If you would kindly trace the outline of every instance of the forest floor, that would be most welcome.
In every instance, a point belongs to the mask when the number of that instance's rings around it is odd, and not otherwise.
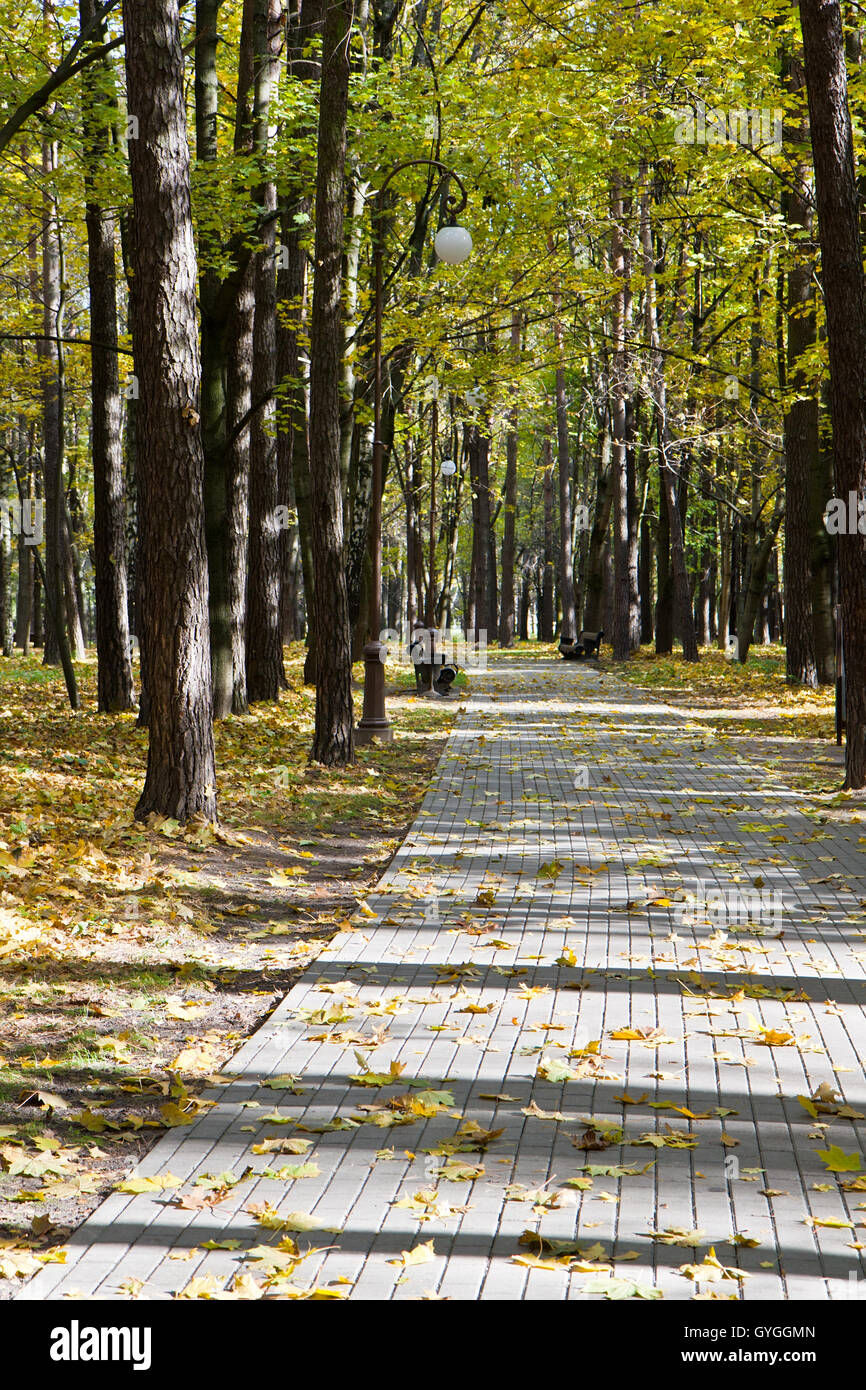
[[[182,828],[168,820],[136,825],[131,814],[143,780],[147,738],[132,715],[96,715],[94,661],[78,666],[83,711],[70,713],[57,670],[44,669],[37,658],[5,660],[0,667],[0,1297],[8,1297],[40,1263],[61,1259],[63,1241],[168,1128],[190,1124],[200,1109],[195,1096],[287,992],[304,967],[363,904],[415,815],[467,687],[447,701],[414,698],[412,671],[389,666],[389,709],[397,731],[393,745],[360,750],[356,767],[345,773],[307,765],[315,694],[302,684],[302,646],[287,650],[288,689],[277,708],[260,706],[249,716],[216,727],[221,826]]]

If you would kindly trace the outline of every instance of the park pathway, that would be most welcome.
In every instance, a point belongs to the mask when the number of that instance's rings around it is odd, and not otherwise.
[[[800,811],[797,793],[738,756],[731,741],[602,673],[570,664],[512,658],[473,678],[473,694],[449,741],[415,824],[353,928],[339,934],[227,1067],[225,1084],[204,1093],[215,1104],[190,1127],[167,1131],[136,1172],[181,1180],[164,1191],[111,1195],[70,1239],[67,1265],[46,1265],[18,1297],[158,1298],[244,1287],[281,1267],[296,1288],[357,1298],[566,1299],[639,1291],[672,1300],[707,1294],[774,1299],[846,1298],[860,1276],[866,1192],[842,1189],[857,1173],[829,1171],[818,1151],[866,1152],[866,971],[863,858],[856,826],[833,828]],[[177,1202],[227,1172],[240,1179],[215,1204],[192,1209]],[[803,1107],[821,1085],[830,1108]],[[319,1248],[296,1266],[286,1234],[301,1252]],[[263,1140],[303,1142],[256,1152]],[[310,1177],[278,1172],[310,1163]]]

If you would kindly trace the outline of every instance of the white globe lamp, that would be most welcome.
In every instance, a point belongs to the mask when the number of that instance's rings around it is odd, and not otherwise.
[[[437,232],[434,242],[434,250],[439,260],[449,265],[458,265],[464,262],[471,254],[473,247],[472,237],[466,229],[456,225],[443,227]]]

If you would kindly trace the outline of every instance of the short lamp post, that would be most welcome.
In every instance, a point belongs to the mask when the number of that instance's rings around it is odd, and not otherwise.
[[[456,219],[467,205],[468,197],[465,187],[455,172],[437,160],[419,158],[400,163],[390,170],[378,189],[373,220],[375,322],[374,367],[374,426],[372,496],[369,537],[371,568],[368,638],[363,654],[365,667],[362,717],[355,729],[355,743],[361,746],[377,739],[389,743],[394,735],[385,710],[385,660],[387,649],[380,639],[381,625],[383,450],[381,434],[382,399],[383,241],[384,194],[389,183],[402,170],[415,166],[425,166],[439,170],[443,179],[454,179],[460,189],[460,198],[450,194],[447,199],[449,223],[437,232],[433,246],[438,259],[449,265],[458,265],[467,259],[472,250],[472,237],[466,229],[458,225]]]

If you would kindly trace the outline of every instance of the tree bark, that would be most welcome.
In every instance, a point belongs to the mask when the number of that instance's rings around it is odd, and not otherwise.
[[[544,538],[543,565],[541,581],[541,599],[539,615],[539,636],[542,641],[553,642],[555,634],[555,613],[554,590],[555,578],[553,524],[553,470],[551,440],[546,436],[543,442],[544,459],[543,486],[544,512]]]
[[[286,198],[281,220],[282,261],[278,275],[277,294],[282,307],[277,320],[277,377],[284,385],[283,409],[278,412],[278,445],[281,503],[291,505],[291,493],[298,516],[297,536],[305,605],[307,650],[304,668],[305,683],[316,684],[316,638],[314,614],[314,579],[309,465],[308,390],[301,354],[301,337],[307,317],[307,253],[303,240],[314,205],[299,178],[294,201]],[[287,67],[292,81],[314,82],[319,80],[318,64],[311,55],[310,43],[322,24],[323,0],[300,0],[289,9],[287,28]],[[284,533],[282,540],[285,566],[289,537]]]
[[[325,14],[317,150],[315,268],[311,321],[310,356],[310,456],[311,512],[314,572],[314,620],[317,634],[316,717],[311,759],[330,766],[344,766],[354,761],[351,630],[344,559],[343,505],[340,470],[340,413],[339,380],[342,345],[341,308],[344,206],[343,183],[345,162],[350,65],[349,50],[353,11],[352,0],[333,0]]]
[[[472,534],[473,614],[471,626],[475,633],[490,633],[490,597],[488,587],[490,516],[489,471],[489,438],[480,425],[474,425],[471,429],[469,439],[469,458],[472,495]]]
[[[250,434],[250,530],[246,661],[248,696],[251,702],[275,702],[287,685],[283,662],[281,612],[281,552],[278,510],[280,497],[279,476],[274,424],[276,406],[271,400],[254,414]],[[276,337],[276,217],[267,222],[262,235],[263,247],[255,256],[255,306],[252,393],[254,403],[264,399],[275,387]],[[256,93],[257,121],[261,129],[256,132],[255,143],[260,150],[267,146],[269,112],[275,99],[281,43],[282,0],[257,0],[255,49],[257,66]],[[268,212],[277,213],[277,186],[270,180],[263,185],[255,201]]]
[[[191,211],[189,155],[185,114],[183,58],[177,0],[123,0],[128,107],[139,119],[139,138],[129,143],[133,201],[130,253],[136,289],[131,308],[134,361],[140,389],[138,431],[142,510],[146,516],[142,560],[146,574],[147,607],[142,642],[147,652],[149,703],[149,745],[146,781],[134,815],[142,821],[152,812],[185,822],[193,815],[216,819],[213,711],[207,617],[208,585],[204,535],[203,456],[199,412],[201,374],[196,323],[196,256]]]
[[[246,661],[248,697],[251,702],[275,702],[286,685],[283,661],[280,609],[280,533],[278,528],[279,480],[273,424],[274,406],[269,404],[258,412],[252,421],[250,456],[250,533]],[[276,339],[275,319],[276,299],[273,250],[274,236],[272,230],[265,240],[270,249],[256,255],[256,270],[253,391],[254,400],[273,388]],[[271,185],[275,205],[277,190]]]
[[[814,459],[820,448],[818,399],[799,360],[816,339],[813,281],[815,264],[807,246],[798,237],[795,252],[797,259],[787,276],[787,363],[789,388],[798,394],[785,414],[783,432],[786,507],[784,568],[786,621],[786,679],[813,688],[818,684],[812,605],[812,519],[810,501],[810,484],[814,469]],[[787,222],[808,235],[811,224],[811,210],[799,188],[808,173],[808,166],[802,161],[794,171],[795,189],[787,194]]]
[[[641,517],[640,528],[639,578],[640,600],[641,644],[653,643],[654,633],[652,598],[652,579],[653,541],[650,520],[645,514]]]
[[[201,320],[201,430],[205,461],[205,502],[208,570],[209,620],[214,718],[222,719],[231,713],[234,697],[231,599],[229,589],[228,488],[226,442],[226,391],[225,368],[227,323],[232,306],[218,271],[206,265],[202,272],[200,290]],[[196,155],[198,163],[215,164],[218,156],[217,126],[219,101],[219,84],[217,68],[218,35],[217,26],[222,0],[196,0],[195,81]],[[200,238],[202,255],[206,260],[214,234]],[[244,23],[249,24],[248,12],[253,0],[245,0]]]
[[[130,645],[126,551],[126,515],[121,421],[122,415],[119,372],[114,218],[101,207],[96,191],[99,166],[109,153],[111,132],[98,113],[102,83],[114,81],[106,59],[84,71],[82,82],[82,117],[90,311],[92,403],[92,445],[94,488],[94,582],[95,586],[98,708],[105,713],[136,708]],[[81,30],[95,18],[96,0],[78,0]],[[96,36],[101,42],[105,31]]]
[[[227,327],[225,368],[226,427],[227,434],[225,458],[227,578],[232,650],[232,713],[239,716],[247,714],[249,705],[247,682],[247,589],[250,543],[250,452],[252,424],[248,417],[253,399],[254,320],[256,309],[256,258],[247,267],[230,312]]]
[[[513,404],[509,413],[508,430],[506,438],[506,465],[504,491],[504,515],[501,560],[501,596],[498,639],[500,647],[507,648],[514,644],[515,634],[515,564],[517,508],[518,424],[517,406]],[[520,346],[520,315],[516,310],[512,315],[511,338],[512,355],[516,357]]]
[[[836,677],[836,655],[834,610],[835,550],[824,523],[824,511],[827,500],[833,493],[833,468],[832,445],[828,446],[819,435],[819,448],[813,456],[809,485],[811,520],[811,536],[812,606],[815,654],[819,685],[832,685]],[[820,404],[821,414],[824,410],[822,389]]]
[[[659,518],[656,551],[656,599],[655,622],[655,650],[657,655],[667,655],[673,652],[673,579],[671,567],[669,513],[660,470],[659,475]]]
[[[37,355],[42,361],[42,439],[45,542],[46,613],[43,665],[56,665],[60,658],[60,635],[54,622],[64,605],[62,555],[64,539],[61,493],[63,485],[63,427],[60,377],[61,282],[59,241],[55,224],[55,211],[50,189],[56,157],[53,142],[44,139],[42,146],[43,203],[41,300],[44,338],[37,345]]]
[[[626,432],[628,355],[625,340],[631,301],[624,223],[626,212],[621,175],[615,173],[611,187],[611,269],[616,281],[612,310],[611,334],[613,346],[610,386],[614,547],[614,601],[612,647],[614,661],[626,660],[631,653],[629,622],[629,541],[627,450]]]
[[[245,318],[236,308],[247,291],[244,283],[255,247],[256,231],[247,226],[226,239],[223,231],[210,228],[199,236],[203,266],[200,287],[202,386],[202,437],[205,456],[205,496],[209,582],[209,618],[215,717],[220,719],[246,708],[243,647],[236,634],[246,628],[244,587],[237,572],[239,550],[246,544],[246,536],[235,529],[244,515],[246,451],[244,441],[232,460],[228,421],[242,418],[239,400],[228,400],[229,358],[244,351]],[[245,0],[242,25],[237,113],[234,144],[237,155],[258,154],[261,159],[267,153],[269,84],[260,63],[256,79],[254,57],[256,27],[266,26],[269,0]],[[196,149],[198,163],[214,165],[218,158],[217,122],[219,105],[218,44],[217,21],[223,0],[196,0],[195,83]],[[228,273],[213,261],[229,251],[233,266]],[[233,376],[243,392],[244,364],[236,363]],[[249,100],[251,82],[254,94],[251,107]],[[241,338],[232,338],[233,327]]]
[[[613,489],[611,485],[611,438],[606,420],[599,422],[599,456],[596,471],[596,493],[593,525],[590,538],[583,622],[584,629],[598,631],[602,620],[604,588],[604,554],[613,500]]]
[[[560,641],[572,641],[577,637],[572,536],[573,530],[570,445],[565,370],[563,363],[563,339],[560,319],[561,307],[561,292],[558,283],[554,291],[553,303],[554,309],[553,327],[556,362],[555,389],[556,406],[559,513],[559,585],[561,609]],[[552,234],[549,239],[549,249],[553,250]]]
[[[644,298],[647,336],[650,346],[651,372],[659,438],[659,468],[661,504],[666,507],[670,546],[671,569],[673,574],[674,628],[679,633],[685,660],[696,663],[699,659],[686,566],[682,526],[677,494],[681,472],[676,457],[677,447],[671,436],[668,418],[665,372],[658,323],[649,190],[645,180],[641,196],[641,238],[645,284]],[[659,605],[662,601],[662,587],[659,583]]]
[[[863,373],[866,360],[866,297],[859,226],[860,208],[857,188],[841,12],[837,0],[799,0],[814,163],[823,286],[827,320],[836,495],[847,500],[850,492],[862,498],[866,489],[866,392]],[[866,787],[866,538],[858,533],[838,536],[839,587],[846,675],[846,789]]]
[[[13,655],[12,566],[13,542],[11,521],[4,508],[0,513],[0,656],[9,657]]]
[[[63,282],[58,210],[52,186],[56,168],[56,146],[47,138],[42,145],[43,201],[42,262],[43,339],[37,353],[49,366],[43,370],[42,393],[43,417],[43,474],[45,505],[45,605],[46,609],[43,663],[49,665],[60,663],[63,669],[71,708],[79,709],[79,698],[73,664],[73,645],[79,660],[83,655],[83,636],[75,623],[70,623],[67,602],[74,603],[74,590],[70,590],[70,539],[67,531],[64,485],[65,439],[64,387],[64,361],[61,341],[63,322]]]

